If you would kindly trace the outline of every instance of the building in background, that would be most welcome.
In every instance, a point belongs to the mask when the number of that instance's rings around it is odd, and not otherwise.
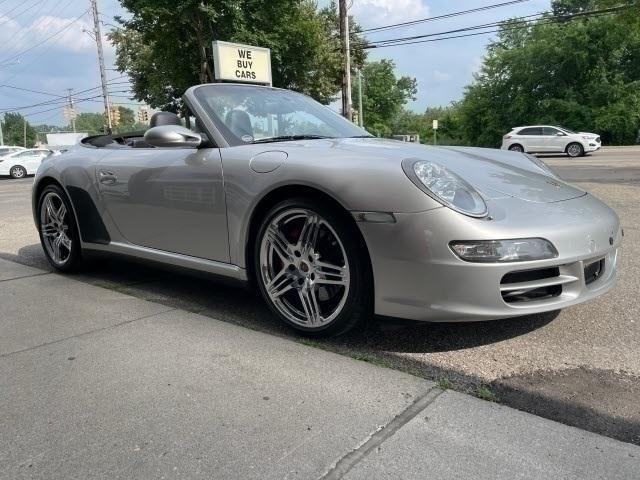
[[[88,134],[84,132],[82,133],[47,133],[46,136],[47,141],[46,143],[46,147],[56,150],[57,149],[69,148],[70,147],[79,144],[80,140],[88,136]]]

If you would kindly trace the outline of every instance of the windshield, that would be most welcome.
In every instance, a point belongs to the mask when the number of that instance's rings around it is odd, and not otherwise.
[[[567,133],[571,134],[575,134],[578,132],[572,131],[572,130],[562,126],[560,126],[560,130],[561,129]]]
[[[252,86],[219,84],[201,86],[195,90],[195,94],[201,104],[229,144],[233,146],[254,143],[262,143],[311,138],[338,138],[370,136],[366,131],[356,126],[328,108],[306,96],[292,91]]]

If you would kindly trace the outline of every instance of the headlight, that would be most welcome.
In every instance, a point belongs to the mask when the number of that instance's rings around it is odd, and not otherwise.
[[[525,153],[524,155],[533,163],[545,173],[550,176],[554,178],[559,179],[558,178],[552,170],[543,162],[534,155]]]
[[[403,169],[412,182],[422,190],[437,201],[452,209],[469,216],[482,217],[487,214],[487,207],[481,195],[468,183],[457,175],[440,165],[429,161],[421,161],[409,160],[402,163]]]
[[[471,241],[453,241],[449,243],[450,247],[455,254],[463,260],[470,262],[489,263],[517,262],[549,259],[558,257],[558,253],[555,247],[547,240],[540,238],[527,238],[525,239],[495,240]]]

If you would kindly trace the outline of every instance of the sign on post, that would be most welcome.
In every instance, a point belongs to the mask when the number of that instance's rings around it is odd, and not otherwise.
[[[432,124],[433,128],[433,130],[437,130],[438,128],[438,120],[436,119],[434,119]]]
[[[228,81],[272,85],[272,75],[271,68],[270,49],[265,48],[219,41],[213,41],[214,76],[217,81]]]

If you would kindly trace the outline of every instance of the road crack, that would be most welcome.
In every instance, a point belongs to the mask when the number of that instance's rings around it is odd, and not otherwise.
[[[338,460],[335,465],[326,472],[319,480],[336,480],[341,478],[346,474],[357,464],[367,457],[369,453],[378,447],[419,414],[439,397],[445,391],[435,386],[434,386],[412,404],[386,424],[375,432],[365,441],[359,446]]]

